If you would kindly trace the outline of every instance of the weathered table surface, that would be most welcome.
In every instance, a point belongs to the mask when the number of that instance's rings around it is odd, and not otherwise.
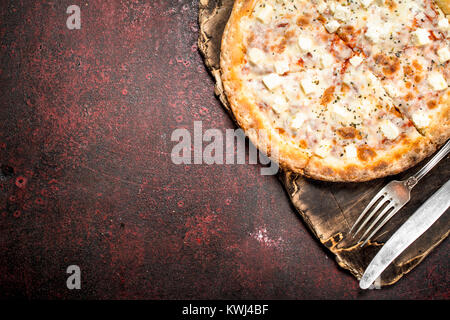
[[[214,82],[205,67],[197,49],[198,25],[198,1],[85,1],[81,7],[82,26],[80,30],[68,30],[66,25],[68,1],[30,3],[22,0],[0,2],[0,86],[1,90],[0,111],[0,297],[67,298],[202,298],[206,299],[223,298],[344,298],[391,299],[448,298],[448,239],[431,253],[420,265],[395,285],[386,289],[361,292],[353,276],[338,267],[332,255],[319,244],[295,211],[277,176],[261,176],[259,165],[187,166],[174,165],[169,159],[173,144],[169,137],[176,128],[192,129],[194,121],[203,120],[203,129],[214,128],[224,130],[235,126],[213,93]],[[70,291],[66,288],[66,267],[79,264],[82,272],[82,289]]]

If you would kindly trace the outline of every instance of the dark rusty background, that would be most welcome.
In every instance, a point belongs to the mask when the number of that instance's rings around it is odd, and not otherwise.
[[[352,276],[338,268],[334,260],[314,239],[293,209],[276,176],[261,176],[258,165],[173,165],[170,159],[172,131],[177,128],[193,129],[193,121],[202,120],[204,128],[226,129],[235,127],[212,92],[214,84],[197,49],[198,25],[198,0],[122,1],[1,1],[0,6],[0,105],[0,297],[63,298],[231,299],[235,298],[294,299],[366,298],[371,299],[449,299],[448,240],[431,253],[424,262],[393,286],[380,290],[361,292]],[[66,288],[66,268],[72,264],[80,265],[82,273],[82,289],[71,291]],[[68,30],[66,8],[73,3],[81,7],[81,30]]]

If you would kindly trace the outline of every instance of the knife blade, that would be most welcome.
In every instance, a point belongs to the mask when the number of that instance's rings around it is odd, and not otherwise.
[[[367,289],[381,274],[403,251],[426,231],[439,217],[445,213],[450,205],[450,179],[422,205],[392,236],[384,245],[369,264],[362,277],[359,284],[361,289]]]

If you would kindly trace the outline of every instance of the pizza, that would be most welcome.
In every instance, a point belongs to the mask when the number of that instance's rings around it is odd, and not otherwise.
[[[316,179],[330,181],[364,181],[398,173],[412,166],[431,154],[449,138],[450,68],[449,21],[439,7],[431,0],[236,0],[222,39],[221,58],[221,74],[224,90],[236,121],[244,130],[251,141],[285,169]],[[441,0],[441,4],[444,8],[449,3]]]

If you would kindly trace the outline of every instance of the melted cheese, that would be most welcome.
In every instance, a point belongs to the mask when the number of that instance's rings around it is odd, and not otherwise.
[[[359,1],[363,7],[367,8],[372,4],[373,0],[359,0]]]

